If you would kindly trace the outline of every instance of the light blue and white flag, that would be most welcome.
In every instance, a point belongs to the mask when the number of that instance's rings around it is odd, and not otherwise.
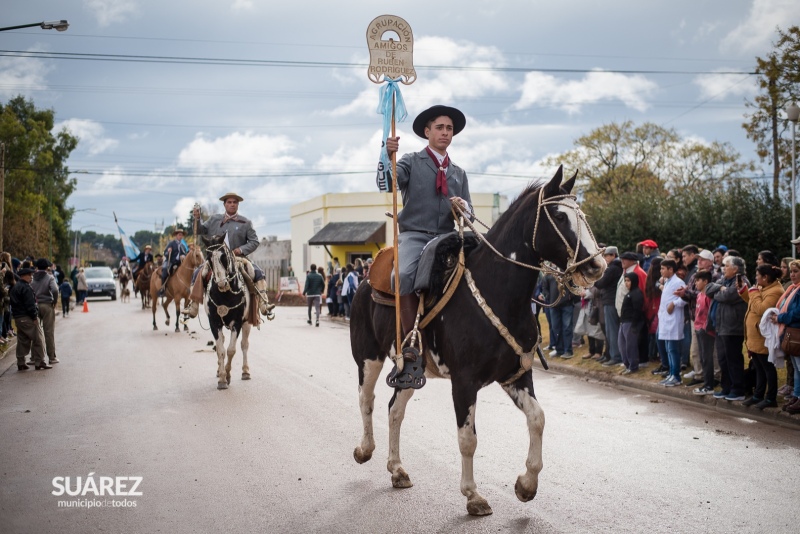
[[[120,226],[117,220],[116,214],[114,213],[115,222],[117,226],[120,237],[126,256],[130,259],[137,257],[139,255],[140,251],[133,241],[127,236]]]

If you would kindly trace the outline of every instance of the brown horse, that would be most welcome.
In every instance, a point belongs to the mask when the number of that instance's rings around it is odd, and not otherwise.
[[[142,304],[142,308],[143,310],[150,307],[150,285],[152,274],[155,270],[155,266],[151,260],[138,272],[134,286],[137,291],[141,294]]]
[[[166,315],[165,325],[170,326],[170,315],[168,311],[169,304],[174,300],[176,317],[175,332],[180,332],[178,317],[182,308],[182,300],[186,300],[186,305],[188,305],[192,275],[196,267],[200,266],[204,260],[203,254],[198,246],[191,244],[188,253],[176,271],[167,279],[165,295],[166,297],[162,305]],[[156,312],[158,301],[158,293],[161,288],[161,279],[157,272],[150,280],[150,298],[152,299],[153,325],[154,330],[158,330],[156,322]],[[188,327],[184,322],[184,330],[188,332]]]

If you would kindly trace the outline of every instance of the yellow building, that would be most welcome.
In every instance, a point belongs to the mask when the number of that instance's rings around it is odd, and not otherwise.
[[[338,258],[342,267],[358,258],[374,258],[380,249],[393,244],[392,219],[385,214],[392,211],[392,193],[364,192],[360,193],[331,193],[316,197],[291,207],[292,267],[302,286],[305,279],[305,273],[312,263],[327,268],[334,258]],[[472,193],[472,199],[476,217],[490,226],[508,206],[508,197],[490,193]]]

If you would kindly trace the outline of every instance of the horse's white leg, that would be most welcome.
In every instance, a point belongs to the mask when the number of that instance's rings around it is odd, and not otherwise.
[[[363,368],[363,381],[359,388],[359,405],[361,413],[363,426],[363,434],[359,446],[354,449],[354,459],[359,463],[365,463],[371,459],[375,446],[373,431],[373,422],[372,415],[374,408],[374,389],[383,366],[384,362],[379,359],[373,360],[365,360]]]
[[[526,461],[526,472],[519,476],[515,485],[515,492],[519,500],[525,502],[532,500],[536,495],[538,488],[538,476],[543,467],[542,456],[542,438],[545,421],[544,413],[538,402],[532,394],[532,384],[528,378],[529,385],[517,383],[502,387],[526,417],[530,438],[528,454]]]
[[[478,493],[473,471],[473,460],[477,445],[477,436],[475,426],[475,403],[469,406],[467,415],[464,422],[458,429],[458,439],[459,447],[462,459],[462,475],[460,485],[460,491],[468,499],[467,508],[469,514],[475,516],[482,516],[491,514],[492,510],[487,501]]]
[[[407,488],[413,486],[407,473],[404,469],[401,462],[399,449],[400,445],[400,431],[407,403],[413,395],[415,389],[405,389],[401,390],[396,390],[395,394],[390,402],[389,417],[389,452],[387,466],[388,471],[392,474],[392,483],[394,488]]]
[[[215,347],[218,358],[218,368],[217,372],[218,382],[218,389],[227,389],[228,385],[228,382],[225,377],[225,348],[224,329],[220,328],[217,334],[216,345]]]
[[[235,330],[231,330],[231,338],[227,350],[227,357],[228,355],[227,363],[225,367],[226,374],[225,374],[227,383],[230,384],[231,378],[231,374],[232,360],[235,354],[236,350],[236,345],[238,338],[239,332]]]
[[[249,336],[251,329],[251,325],[249,322],[245,322],[242,327],[242,332],[241,339],[242,337],[241,345],[243,357],[242,378],[244,380],[248,380],[251,378],[250,375],[248,361]]]

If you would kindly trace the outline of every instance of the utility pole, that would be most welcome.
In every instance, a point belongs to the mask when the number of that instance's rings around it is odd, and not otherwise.
[[[0,140],[0,251],[4,251],[3,244],[3,233],[4,227],[3,223],[4,217],[4,188],[5,178],[4,174],[5,156],[5,144]]]

